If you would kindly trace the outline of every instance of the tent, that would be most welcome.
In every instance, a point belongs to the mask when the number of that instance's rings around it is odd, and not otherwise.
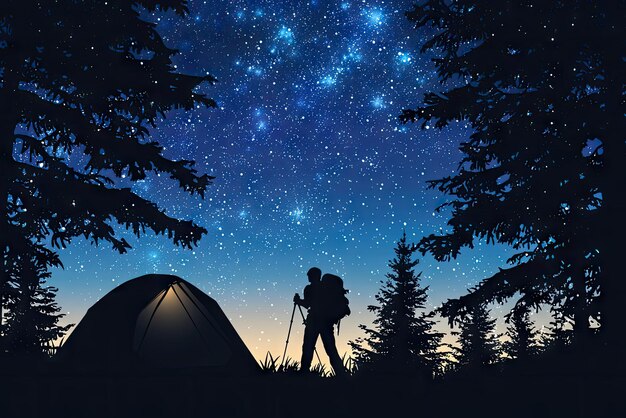
[[[79,370],[118,370],[127,371],[135,369],[194,369],[225,374],[249,374],[258,371],[257,363],[216,301],[188,282],[174,275],[145,275],[126,282],[114,289],[92,306],[60,349],[56,359],[61,363]]]

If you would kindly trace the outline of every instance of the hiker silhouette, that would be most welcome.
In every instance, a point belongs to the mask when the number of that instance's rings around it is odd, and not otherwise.
[[[305,321],[305,330],[302,348],[301,371],[309,371],[318,336],[320,336],[334,372],[336,376],[346,375],[346,371],[336,348],[334,334],[334,325],[343,317],[350,314],[348,303],[342,281],[338,276],[327,274],[322,278],[320,268],[312,267],[307,273],[310,284],[305,287],[302,299],[297,292],[293,299],[294,303],[308,309],[308,314]]]

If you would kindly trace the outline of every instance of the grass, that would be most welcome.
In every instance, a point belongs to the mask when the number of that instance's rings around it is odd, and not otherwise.
[[[300,373],[300,363],[288,356],[282,361],[280,361],[280,356],[274,356],[268,351],[263,361],[259,361],[262,372],[267,374],[282,373]],[[331,377],[335,375],[332,372],[328,370],[324,364],[318,363],[311,368],[311,375],[316,375],[320,377]]]
[[[300,368],[298,362],[291,358],[287,357],[282,361],[279,362],[280,356],[275,357],[268,351],[263,361],[259,361],[259,364],[263,373],[291,373],[298,372]]]
[[[300,371],[300,366],[299,362],[287,356],[283,361],[280,361],[280,356],[274,356],[268,351],[263,361],[259,361],[262,372],[266,374],[283,373],[295,373]],[[324,364],[318,362],[311,369],[311,374],[314,375],[325,378],[335,376],[334,372]],[[346,354],[343,355],[342,360],[344,367],[349,375],[354,375],[357,369],[356,362],[351,357]]]

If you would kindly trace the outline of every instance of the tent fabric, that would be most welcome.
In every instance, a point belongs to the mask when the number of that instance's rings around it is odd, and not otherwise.
[[[216,301],[188,282],[174,275],[145,275],[126,282],[111,291],[91,307],[56,355],[58,361],[80,370],[127,370],[135,368],[152,369],[170,369],[193,368],[228,374],[246,374],[258,371],[257,363]]]

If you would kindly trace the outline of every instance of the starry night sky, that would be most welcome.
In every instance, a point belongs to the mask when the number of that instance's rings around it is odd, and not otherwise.
[[[157,24],[168,45],[181,51],[175,60],[181,72],[216,75],[220,83],[202,89],[219,103],[219,109],[172,113],[151,134],[166,147],[167,157],[197,160],[197,170],[217,176],[205,199],[185,195],[167,178],[153,177],[132,187],[175,216],[193,219],[209,231],[195,251],[177,249],[163,237],[128,238],[134,248],[127,255],[117,255],[109,248],[77,240],[60,253],[66,269],[54,271],[50,284],[59,287],[58,301],[68,315],[65,322],[77,322],[91,305],[120,283],[145,273],[172,273],[187,279],[216,299],[257,359],[269,351],[281,355],[292,305],[291,298],[306,285],[306,272],[311,265],[343,276],[354,313],[343,321],[338,342],[340,355],[347,351],[347,341],[360,335],[357,325],[373,319],[366,310],[387,270],[387,263],[404,228],[412,241],[446,227],[446,215],[433,212],[447,197],[426,187],[426,181],[453,173],[459,161],[458,145],[470,132],[462,123],[442,131],[422,130],[416,125],[401,125],[397,118],[403,108],[418,106],[425,91],[439,88],[430,57],[418,53],[427,32],[414,30],[404,15],[413,2],[355,1],[191,1],[189,18],[182,20],[170,13],[145,16]],[[481,245],[449,263],[438,263],[428,256],[421,259],[422,283],[430,286],[430,308],[449,298],[461,296],[472,284],[503,267],[509,251],[501,247]],[[289,352],[298,359],[303,327],[297,323]]]

